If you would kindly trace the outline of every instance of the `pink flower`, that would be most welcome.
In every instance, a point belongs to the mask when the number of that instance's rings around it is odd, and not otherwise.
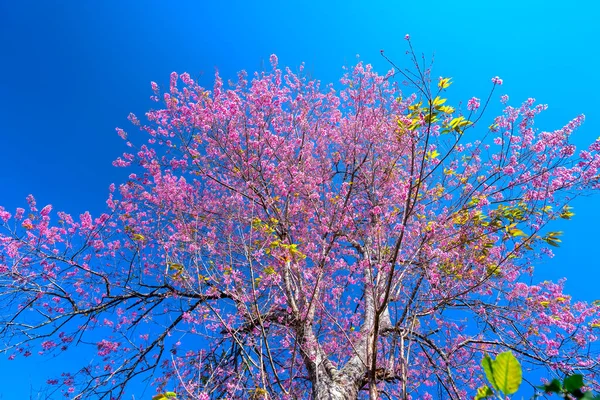
[[[133,124],[137,126],[140,125],[140,122],[136,115],[132,113],[129,113],[128,118],[129,121]]]
[[[492,77],[492,82],[496,85],[502,85],[503,81],[502,79],[497,76],[493,78]]]
[[[480,106],[480,99],[475,97],[473,97],[468,101],[467,105],[467,109],[471,111],[476,111]]]
[[[57,345],[52,341],[45,341],[41,343],[42,348],[45,350],[49,350],[55,347]]]
[[[177,73],[173,71],[170,75],[170,83],[173,88],[176,85],[178,77],[178,75]]]
[[[45,208],[44,206],[40,212],[40,214],[43,216],[48,216],[52,209],[52,206],[50,205],[46,205]]]
[[[408,34],[407,33],[404,37],[405,40],[410,40],[410,35]]]
[[[0,219],[4,220],[3,221],[3,222],[7,222],[10,219],[11,215],[10,213],[4,210],[4,208],[0,207]]]
[[[189,73],[185,72],[180,76],[180,77],[183,83],[187,85],[191,85],[193,84],[193,80],[191,78]]]
[[[113,166],[118,167],[126,167],[130,165],[131,163],[124,160],[119,157],[119,158],[112,162]]]
[[[81,225],[82,228],[87,229],[92,229],[93,227],[92,217],[91,217],[90,213],[86,211],[85,213],[80,215]]]
[[[127,138],[127,134],[124,130],[120,128],[116,128],[117,133],[121,138],[125,140]]]
[[[113,352],[117,351],[117,350],[120,345],[119,343],[115,342],[111,342],[106,340],[102,340],[97,344],[98,354],[100,356],[105,356]]]
[[[509,98],[509,96],[507,95],[503,95],[502,97],[501,95],[501,100],[502,104],[506,104],[508,102]]]

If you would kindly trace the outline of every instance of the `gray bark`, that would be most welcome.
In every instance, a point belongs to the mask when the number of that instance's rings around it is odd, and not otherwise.
[[[373,344],[375,337],[393,328],[390,318],[389,310],[386,304],[380,315],[376,319],[376,302],[378,291],[377,285],[366,288],[364,293],[365,303],[364,319],[360,329],[361,337],[357,342],[353,344],[354,354],[341,369],[336,368],[330,361],[325,353],[321,348],[313,332],[312,322],[314,315],[314,303],[306,324],[299,333],[300,341],[305,344],[304,361],[309,373],[309,378],[312,384],[312,398],[316,400],[353,400],[357,399],[359,391],[367,381],[369,369],[373,363],[373,349],[377,349]],[[363,257],[372,264],[368,243],[365,247],[356,245]],[[365,272],[367,282],[373,282],[371,271],[368,267]],[[371,389],[376,391],[370,395],[377,397],[375,382],[370,382]]]

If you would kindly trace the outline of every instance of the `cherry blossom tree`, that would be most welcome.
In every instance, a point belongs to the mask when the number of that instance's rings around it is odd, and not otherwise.
[[[272,69],[249,78],[243,72],[228,86],[217,73],[212,91],[202,87],[187,74],[171,74],[170,86],[164,91],[152,82],[158,109],[147,112],[144,122],[129,115],[139,132],[118,131],[131,150],[114,163],[131,171],[127,182],[110,188],[107,212],[98,216],[54,213],[49,205],[39,209],[33,196],[28,198],[28,209],[1,210],[0,259],[1,350],[10,358],[75,352],[88,345],[94,354],[79,370],[60,372],[47,383],[70,398],[122,398],[131,382],[150,378],[158,393],[175,392],[178,398],[317,399],[465,399],[485,383],[479,363],[484,356],[511,351],[526,369],[546,368],[551,377],[580,372],[593,381],[600,368],[593,345],[600,322],[600,305],[575,301],[563,291],[563,282],[533,284],[533,264],[560,243],[560,232],[552,231],[552,221],[574,216],[568,204],[576,196],[599,188],[600,139],[578,153],[568,138],[584,122],[581,115],[554,131],[537,129],[533,120],[547,107],[530,99],[515,108],[503,95],[504,110],[494,119],[484,114],[503,80],[494,77],[488,100],[470,99],[464,106],[448,104],[445,95],[452,83],[450,78],[433,79],[411,51],[412,68],[394,68],[383,77],[362,62],[347,71],[338,86],[324,86],[299,72],[279,69],[276,56],[271,56]]]

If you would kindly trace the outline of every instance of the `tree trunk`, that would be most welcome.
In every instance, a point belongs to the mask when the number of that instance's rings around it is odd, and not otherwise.
[[[357,400],[359,388],[353,381],[340,376],[340,377],[332,379],[328,377],[324,379],[320,379],[313,384],[313,398],[316,400]]]

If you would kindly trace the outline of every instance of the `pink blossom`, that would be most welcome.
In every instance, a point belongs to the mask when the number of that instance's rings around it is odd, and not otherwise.
[[[36,212],[38,211],[36,207],[36,201],[33,195],[29,194],[26,199],[29,206],[31,212]]]
[[[122,138],[120,139],[126,140],[127,138],[127,134],[124,130],[120,128],[116,128],[117,134]]]
[[[409,39],[410,41],[410,35],[409,34],[405,34],[404,39],[408,41]]]
[[[186,85],[193,85],[194,82],[193,81],[191,78],[189,73],[185,72],[186,73],[181,74],[180,79],[181,77],[182,82]]]
[[[45,208],[44,206],[40,212],[40,213],[42,216],[46,216],[49,215],[52,209],[52,206],[50,205],[46,205]]]
[[[170,90],[171,94],[175,94],[177,91],[177,85],[178,75],[176,72],[172,72],[170,75]]]
[[[376,206],[372,208],[371,213],[376,216],[381,214],[382,212],[382,210],[380,206]]]
[[[266,370],[250,361],[241,374],[234,367],[270,348],[268,371],[277,368],[291,397],[303,397],[315,384],[302,359],[329,362],[341,371],[357,349],[370,347],[377,309],[388,310],[397,329],[379,335],[377,369],[400,353],[393,345],[403,338],[421,343],[413,348],[405,382],[412,397],[433,398],[425,390],[453,377],[459,387],[455,397],[463,399],[479,374],[482,354],[501,351],[494,342],[523,349],[523,364],[528,364],[525,354],[552,354],[562,370],[590,364],[600,373],[595,360],[580,351],[595,341],[600,307],[573,300],[562,292],[562,283],[531,285],[533,263],[549,251],[543,239],[568,200],[594,185],[600,165],[600,140],[580,154],[569,142],[569,136],[583,121],[582,116],[549,131],[538,131],[534,119],[544,109],[529,99],[519,107],[508,107],[470,134],[460,135],[468,120],[449,111],[461,103],[451,101],[433,118],[425,114],[417,96],[400,92],[401,84],[378,74],[366,63],[345,70],[340,89],[278,67],[277,57],[269,57],[274,68],[227,84],[216,74],[212,95],[185,74],[172,74],[165,105],[145,113],[145,123],[132,116],[131,122],[139,125],[142,140],[114,163],[119,166],[132,166],[119,187],[111,184],[107,203],[111,211],[93,219],[88,211],[75,221],[68,213],[57,212],[58,222],[51,221],[49,205],[37,213],[34,198],[30,198],[31,217],[18,210],[15,223],[2,208],[0,280],[11,294],[4,304],[14,321],[3,329],[16,342],[31,338],[31,347],[46,352],[89,344],[98,355],[80,379],[64,373],[61,385],[85,389],[90,376],[101,376],[107,392],[124,383],[122,372],[136,374],[153,364],[161,368],[156,384],[158,392],[172,389],[199,399],[209,399],[204,391],[230,398],[244,398]],[[407,397],[398,382],[378,382],[394,399]],[[370,367],[358,361],[356,379],[348,384],[360,387]],[[473,96],[465,105],[472,113],[481,109],[481,100]],[[271,398],[285,398],[276,385],[266,385]],[[199,370],[215,377],[207,380],[198,379]],[[423,162],[428,150],[437,163]],[[389,282],[391,298],[380,296]],[[26,331],[34,323],[49,329]],[[25,347],[15,350],[15,354],[31,355]],[[523,248],[529,235],[532,249]]]
[[[49,340],[41,343],[41,347],[45,350],[49,350],[55,347],[56,345],[57,344],[50,340]]]
[[[510,165],[503,168],[503,173],[507,175],[511,175],[515,173],[515,168],[512,166]]]
[[[119,157],[111,164],[116,167],[127,167],[132,164],[131,163],[122,159]]]
[[[492,77],[492,82],[496,85],[501,85],[503,84],[503,80],[497,76],[493,78]]]
[[[4,209],[3,207],[0,207],[0,220],[1,218],[3,222],[7,222],[11,217],[11,214]]]
[[[112,342],[105,340],[103,340],[97,343],[98,355],[101,356],[105,356],[113,352],[117,351],[120,345],[118,342]]]
[[[271,54],[270,59],[269,58],[272,67],[275,68],[277,67],[278,63],[278,58],[275,54]]]
[[[471,111],[476,111],[480,106],[480,99],[475,97],[473,97],[468,101],[467,105],[467,109]]]
[[[92,217],[91,217],[90,213],[86,211],[84,214],[80,215],[81,225],[82,228],[87,229],[92,229],[93,227]]]
[[[133,125],[140,125],[140,122],[136,115],[132,113],[130,113],[129,112],[128,119]]]

